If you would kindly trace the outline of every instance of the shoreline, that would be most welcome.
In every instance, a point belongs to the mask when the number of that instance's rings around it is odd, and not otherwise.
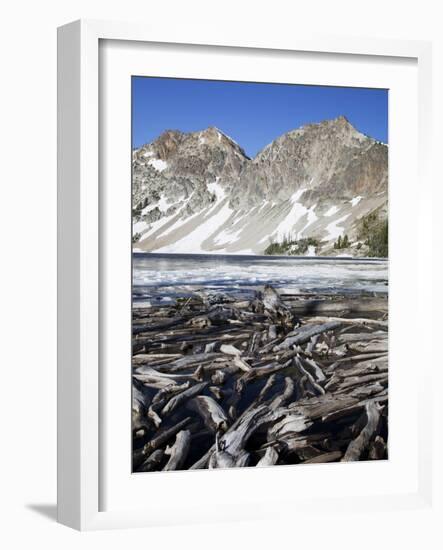
[[[176,253],[136,251],[132,250],[132,255],[142,257],[165,258],[171,257],[182,258],[191,258],[195,257],[200,259],[206,257],[214,259],[232,259],[232,261],[241,259],[266,260],[274,259],[285,260],[321,261],[338,261],[364,263],[373,263],[380,262],[389,263],[389,257],[368,257],[346,256],[308,256],[274,255],[244,254],[237,254],[233,253],[227,254],[219,254],[211,252],[199,253]]]

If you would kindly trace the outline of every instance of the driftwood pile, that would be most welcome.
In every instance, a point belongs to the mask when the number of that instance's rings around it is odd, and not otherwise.
[[[133,471],[138,472],[170,470],[235,467],[387,459],[388,411],[388,340],[387,299],[374,296],[341,296],[280,293],[268,285],[249,300],[239,300],[224,294],[197,293],[169,305],[133,308]]]

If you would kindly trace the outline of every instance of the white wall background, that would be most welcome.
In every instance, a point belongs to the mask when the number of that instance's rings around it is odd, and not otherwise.
[[[0,190],[1,279],[0,382],[0,416],[1,428],[0,477],[1,513],[0,544],[5,548],[37,547],[56,548],[95,548],[98,544],[113,548],[161,547],[200,548],[277,548],[302,546],[310,548],[430,548],[440,547],[443,537],[437,526],[438,515],[442,516],[440,460],[435,462],[436,482],[439,487],[435,511],[407,511],[368,517],[357,514],[345,519],[336,517],[298,524],[296,513],[292,525],[239,523],[234,525],[92,533],[80,534],[55,523],[56,467],[56,60],[56,27],[77,18],[89,18],[144,21],[166,28],[184,25],[190,30],[202,26],[210,33],[212,28],[273,35],[311,27],[317,33],[432,40],[434,44],[435,183],[441,200],[442,170],[437,165],[441,149],[443,78],[443,33],[438,1],[336,0],[297,1],[201,0],[170,0],[162,3],[145,0],[87,0],[37,1],[25,0],[2,5],[0,112]],[[348,540],[345,527],[347,522],[363,524],[359,541]],[[436,248],[434,279],[440,283],[442,272],[441,252]],[[434,213],[436,231],[441,204],[436,195],[430,206]],[[441,426],[436,417],[434,427],[441,460]],[[435,412],[442,419],[437,384]],[[419,351],[415,345],[410,353],[417,353],[419,374]],[[434,317],[434,335],[440,335]]]

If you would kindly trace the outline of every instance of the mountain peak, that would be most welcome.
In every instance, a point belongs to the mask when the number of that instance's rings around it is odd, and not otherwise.
[[[236,141],[224,132],[215,126],[210,126],[204,130],[197,132],[192,135],[198,135],[201,144],[208,144],[222,146],[227,146],[233,147],[236,152],[242,155],[245,159],[249,159],[244,150]]]
[[[332,120],[331,122],[342,125],[352,125],[345,115],[339,115],[339,116]]]
[[[332,126],[336,128],[338,128],[342,130],[360,133],[353,125],[345,115],[341,115],[333,119],[328,120],[327,123]]]

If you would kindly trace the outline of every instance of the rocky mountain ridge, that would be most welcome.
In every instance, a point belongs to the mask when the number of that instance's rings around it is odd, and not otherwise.
[[[133,216],[134,250],[184,253],[263,254],[271,243],[288,242],[310,239],[309,254],[337,254],[364,255],[366,244],[359,240],[359,222],[371,213],[381,220],[387,218],[388,147],[356,130],[344,116],[338,118],[304,126],[280,136],[251,159],[237,143],[214,126],[199,132],[186,133],[168,129],[158,139],[133,151]],[[347,234],[351,244],[346,250],[334,248],[338,238]],[[285,253],[292,253],[288,247]]]

